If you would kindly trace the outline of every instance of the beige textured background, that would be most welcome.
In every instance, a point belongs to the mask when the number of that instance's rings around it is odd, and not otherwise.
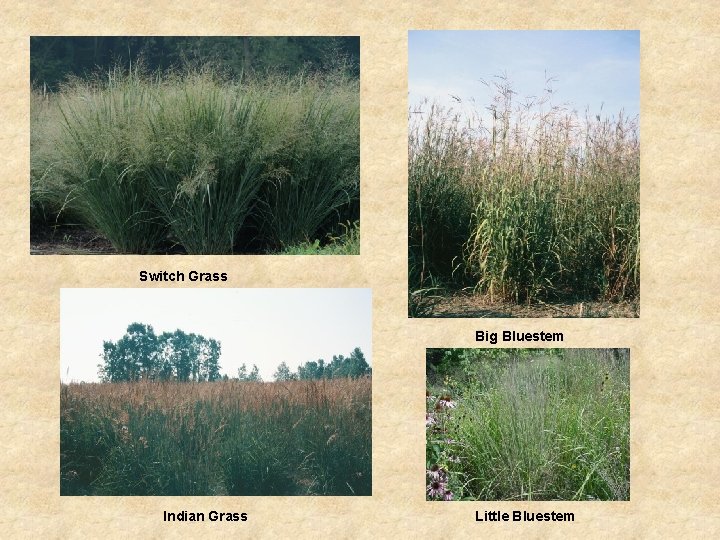
[[[264,2],[179,1],[163,3],[144,1],[2,2],[0,31],[1,139],[4,162],[0,187],[0,233],[5,254],[0,275],[0,331],[3,344],[0,421],[1,471],[0,537],[213,537],[219,534],[273,538],[548,537],[647,538],[720,536],[720,373],[718,369],[720,288],[720,125],[720,9],[716,2],[641,1],[503,2],[388,1]],[[356,257],[29,256],[29,119],[29,35],[361,35],[362,256]],[[406,319],[407,160],[406,156],[407,34],[408,29],[637,29],[641,30],[642,234],[641,319],[410,320]],[[337,286],[373,288],[373,496],[362,498],[121,498],[59,497],[59,288],[64,287],[140,287],[138,269],[227,271],[227,287]],[[632,394],[631,501],[622,503],[427,503],[424,494],[424,348],[428,346],[474,346],[474,330],[564,331],[567,347],[631,347]],[[575,511],[576,523],[475,523],[474,511],[495,510]],[[162,523],[162,511],[248,512],[246,523]]]

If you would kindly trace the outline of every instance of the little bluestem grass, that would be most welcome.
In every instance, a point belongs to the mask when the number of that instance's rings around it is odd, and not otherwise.
[[[438,380],[431,376],[426,421],[428,470],[435,466],[446,472],[446,484],[457,500],[629,500],[630,486],[629,358],[626,350],[558,349],[550,351],[536,350],[515,351],[457,350],[460,363],[446,366],[445,377]],[[444,392],[453,392],[456,405],[452,409],[438,405]],[[440,500],[435,492],[432,499]]]

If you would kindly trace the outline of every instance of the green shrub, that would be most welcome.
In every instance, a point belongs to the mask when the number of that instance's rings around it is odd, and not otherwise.
[[[275,126],[282,126],[282,145],[274,154],[265,174],[267,180],[261,198],[262,225],[260,230],[271,246],[279,249],[312,240],[327,220],[334,216],[335,223],[343,221],[337,211],[359,199],[359,94],[357,84],[347,80],[334,80],[331,85],[311,77],[298,87],[279,87],[283,92],[275,95],[273,115],[266,121],[268,132]]]
[[[191,254],[232,253],[238,231],[253,208],[262,183],[263,163],[271,149],[265,148],[255,126],[268,104],[262,94],[229,91],[210,74],[200,73],[164,90],[160,105],[150,121],[150,157],[142,166],[146,175],[150,196],[165,222],[169,225],[172,235]]]
[[[303,242],[290,247],[282,251],[282,254],[293,255],[360,255],[360,237],[359,222],[356,222],[351,225],[339,224],[345,231],[339,236],[335,237],[328,235],[328,242],[324,245],[317,239],[312,242]]]

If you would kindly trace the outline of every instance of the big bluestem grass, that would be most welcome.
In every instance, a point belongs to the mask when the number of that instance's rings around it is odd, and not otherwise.
[[[61,387],[61,495],[371,495],[371,381],[367,379],[319,381],[295,381],[280,383],[221,382],[205,383],[155,383],[69,384]]]
[[[428,435],[429,456],[439,456],[455,483],[459,498],[478,500],[629,500],[629,369],[627,351],[614,354],[607,350],[578,349],[553,351],[512,352],[499,363],[486,351],[466,351],[465,379],[457,381],[458,405],[443,421],[444,437],[455,444],[432,449],[432,431]]]
[[[409,142],[409,222],[411,281],[411,289],[426,287],[432,279],[443,281],[451,280],[454,268],[462,254],[462,249],[470,234],[470,217],[474,209],[472,193],[466,180],[468,163],[466,159],[472,139],[460,117],[435,105],[428,105],[430,109],[424,121],[415,118],[416,110],[410,116],[411,128]]]
[[[603,119],[549,104],[548,97],[518,105],[513,102],[513,92],[507,81],[493,83],[497,95],[490,107],[491,119],[461,116],[439,106],[426,104],[410,118],[409,161],[409,255],[415,275],[411,277],[410,289],[423,287],[430,276],[457,285],[473,284],[478,291],[502,300],[523,301],[565,298],[617,300],[635,297],[639,291],[639,138],[637,121],[623,116]]]
[[[241,230],[251,220],[255,236],[261,236],[267,249],[276,249],[303,240],[312,240],[324,228],[343,222],[359,200],[359,91],[357,83],[337,75],[257,78],[238,82],[225,79],[217,72],[207,69],[158,76],[146,73],[138,66],[130,70],[115,69],[92,78],[70,80],[49,105],[36,91],[32,104],[32,203],[38,216],[50,192],[63,201],[61,209],[76,212],[84,222],[108,237],[118,251],[140,253],[157,251],[160,242],[175,241],[189,253],[233,253]]]

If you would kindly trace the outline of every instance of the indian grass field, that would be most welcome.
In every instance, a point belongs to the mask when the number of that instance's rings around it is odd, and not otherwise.
[[[272,383],[231,381],[194,382],[81,383],[61,385],[60,420],[60,489],[62,495],[371,495],[371,378],[276,382]]]
[[[426,433],[427,500],[570,500],[575,501],[630,500],[630,421],[629,350],[623,349],[428,349]]]
[[[487,84],[495,91],[494,101],[482,110],[473,104],[459,103],[456,110],[427,102],[409,114],[409,304],[411,316],[429,316],[434,299],[468,288],[489,300],[513,303],[602,301],[613,302],[637,300],[639,293],[639,218],[640,158],[638,118],[601,116],[550,103],[550,87],[542,97],[519,103],[508,81],[498,77]]]
[[[119,253],[253,254],[294,252],[323,253],[322,246],[332,245],[332,253],[358,254],[359,246],[359,82],[340,71],[321,74],[271,75],[234,80],[209,67],[154,75],[137,64],[127,69],[115,68],[84,78],[70,78],[54,93],[35,88],[31,96],[31,228],[33,236],[58,242],[89,230]]]

